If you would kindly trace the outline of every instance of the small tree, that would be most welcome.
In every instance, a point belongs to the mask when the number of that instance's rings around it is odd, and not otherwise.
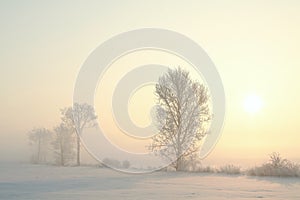
[[[55,139],[52,144],[53,144],[54,149],[55,159],[56,163],[62,166],[63,166],[73,159],[75,155],[74,146],[75,148],[75,143],[73,131],[63,123],[59,124],[61,125],[55,127],[54,130],[55,135]]]
[[[169,68],[168,72],[160,77],[156,87],[155,93],[158,99],[158,104],[161,108],[156,111],[157,125],[160,132],[152,138],[153,140],[149,149],[168,159],[172,159],[177,158],[177,160],[173,163],[176,170],[181,170],[185,166],[182,166],[187,158],[199,150],[200,144],[200,140],[207,134],[207,124],[211,117],[209,106],[209,95],[206,87],[198,82],[191,80],[189,72],[185,71],[179,67],[179,68],[173,70]]]
[[[28,134],[29,141],[29,145],[32,146],[33,150],[33,153],[30,161],[36,164],[41,163],[46,163],[50,145],[51,137],[51,132],[48,130],[44,128],[38,128],[31,130]]]
[[[121,166],[121,162],[118,160],[111,158],[104,158],[102,162],[105,166],[112,167],[120,168]]]
[[[130,162],[128,160],[124,160],[122,163],[122,167],[125,169],[128,169],[130,166]]]
[[[280,154],[278,152],[274,152],[268,156],[270,156],[269,164],[275,168],[278,168],[287,166],[289,163],[290,162],[286,159],[282,158]]]
[[[97,119],[97,117],[95,114],[94,109],[91,105],[85,104],[87,103],[81,104],[75,103],[73,107],[68,107],[61,110],[62,117],[62,121],[72,128],[72,130],[77,134],[76,138],[77,142],[77,164],[79,167],[80,163],[80,137],[84,128],[87,128],[95,126],[95,119]]]

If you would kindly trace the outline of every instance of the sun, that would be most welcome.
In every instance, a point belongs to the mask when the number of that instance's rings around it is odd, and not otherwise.
[[[245,111],[251,114],[254,114],[258,112],[262,109],[263,104],[262,100],[258,95],[252,94],[250,95],[249,95],[245,98],[244,103],[244,107]]]

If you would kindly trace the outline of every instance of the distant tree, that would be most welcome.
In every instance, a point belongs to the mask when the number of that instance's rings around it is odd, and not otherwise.
[[[128,169],[130,166],[130,162],[128,160],[124,160],[122,163],[122,167],[126,169]]]
[[[109,167],[112,167],[121,168],[121,162],[118,160],[110,158],[104,158],[102,162],[103,164]]]
[[[76,138],[77,142],[77,164],[79,167],[80,163],[80,137],[82,133],[82,132],[85,128],[89,128],[95,126],[95,119],[97,119],[97,117],[95,114],[94,108],[90,105],[86,104],[87,103],[81,104],[75,103],[72,107],[68,107],[61,110],[62,117],[62,121],[72,128],[73,130],[77,135]]]
[[[66,124],[62,123],[54,128],[55,138],[52,144],[53,144],[54,150],[54,155],[56,163],[62,166],[66,165],[69,161],[73,160],[73,159],[75,155],[75,139],[72,128],[66,126]]]
[[[36,128],[32,130],[28,133],[29,143],[29,145],[32,146],[33,150],[33,153],[30,161],[36,164],[41,163],[45,163],[47,162],[47,158],[49,151],[51,139],[51,131],[47,130],[49,129],[41,128]]]
[[[209,97],[207,89],[204,85],[192,80],[188,72],[180,68],[174,69],[169,69],[168,72],[160,77],[156,86],[155,93],[158,99],[158,104],[161,108],[157,110],[156,114],[157,126],[160,132],[152,138],[152,143],[150,147],[150,150],[168,159],[177,158],[177,160],[173,163],[176,170],[180,170],[184,168],[185,160],[194,153],[198,151],[200,147],[200,141],[207,133],[207,125],[211,117],[209,106]]]

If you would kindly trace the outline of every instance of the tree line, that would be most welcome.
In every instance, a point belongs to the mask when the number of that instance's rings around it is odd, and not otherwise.
[[[35,128],[31,130],[28,134],[29,143],[32,149],[31,162],[36,164],[53,162],[58,165],[64,166],[69,164],[73,164],[80,165],[80,152],[81,145],[80,140],[80,136],[85,128],[87,128],[95,126],[95,121],[97,117],[92,106],[85,103],[82,104],[76,103],[71,107],[67,107],[60,110],[61,118],[61,122],[52,129],[51,130],[44,128]]]
[[[198,160],[197,154],[201,147],[201,141],[208,133],[208,128],[212,118],[211,99],[208,88],[197,80],[192,80],[190,73],[180,67],[173,69],[169,69],[166,73],[161,75],[155,87],[155,93],[159,109],[156,110],[156,124],[158,129],[158,133],[152,137],[152,142],[147,148],[156,155],[168,160],[172,161],[171,166],[178,170],[184,170],[188,165],[197,164]],[[47,162],[49,151],[54,154],[55,164],[64,165],[68,164],[76,158],[76,164],[80,166],[80,136],[84,128],[93,127],[97,116],[95,115],[93,107],[87,104],[74,104],[74,106],[61,109],[61,123],[53,128],[53,130],[48,130],[44,128],[34,129],[29,133],[30,143],[35,150],[31,160],[35,163],[43,163]]]

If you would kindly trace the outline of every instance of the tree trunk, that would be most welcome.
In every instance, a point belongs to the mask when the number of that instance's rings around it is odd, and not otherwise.
[[[64,155],[62,154],[64,154],[62,150],[61,155],[61,166],[64,166],[65,165],[64,160]]]
[[[80,138],[78,134],[77,135],[77,166],[80,166]]]
[[[175,165],[176,171],[182,171],[183,169],[183,165],[182,167],[183,163],[183,159],[182,156],[179,156],[177,160],[176,161]]]
[[[40,163],[40,155],[41,151],[40,153],[41,149],[41,139],[39,135],[38,142],[38,146],[37,159],[37,163]]]
[[[64,158],[64,148],[61,140],[60,143],[60,152],[61,150],[60,154],[61,162],[60,160],[60,165],[63,166],[65,165]]]

